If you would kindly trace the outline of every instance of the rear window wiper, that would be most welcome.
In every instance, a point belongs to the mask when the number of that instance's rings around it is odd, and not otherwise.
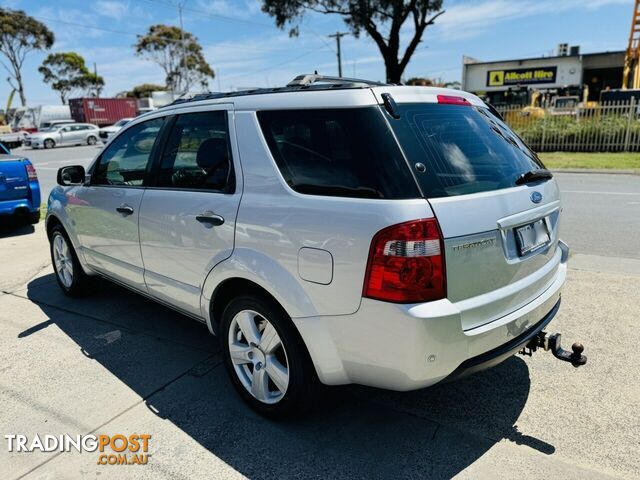
[[[546,169],[539,169],[537,170],[533,170],[522,174],[515,182],[516,185],[522,185],[542,180],[547,180],[553,178],[553,173]]]

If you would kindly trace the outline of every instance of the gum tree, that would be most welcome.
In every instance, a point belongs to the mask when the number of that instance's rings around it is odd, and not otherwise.
[[[22,75],[22,69],[26,56],[31,52],[37,50],[48,50],[53,45],[55,38],[53,33],[44,24],[29,16],[23,11],[0,8],[0,51],[4,56],[7,62],[0,62],[9,74],[8,81],[12,88],[18,92],[23,107],[27,104]]]
[[[305,13],[314,12],[340,16],[356,38],[364,31],[376,44],[385,62],[387,82],[400,83],[401,77],[420,42],[427,27],[434,24],[435,20],[445,12],[441,10],[443,0],[263,0],[262,10],[274,18],[277,26],[283,28],[287,25],[291,26],[290,35],[297,35],[300,23]],[[401,44],[401,37],[405,31],[409,39],[403,50]],[[404,24],[410,25],[403,31]]]
[[[164,70],[166,87],[170,90],[183,93],[189,90],[193,85],[198,84],[203,88],[208,87],[208,80],[215,78],[215,73],[205,59],[201,47],[197,38],[189,32],[184,31],[177,27],[159,24],[150,26],[148,32],[144,35],[138,35],[138,40],[134,47],[137,55],[152,60]]]
[[[83,91],[92,92],[98,97],[104,85],[104,81],[102,77],[88,70],[83,57],[77,53],[73,52],[62,52],[48,55],[39,68],[39,72],[43,74],[45,84],[50,82],[52,89],[57,91],[63,104],[66,104],[67,100],[72,93]]]

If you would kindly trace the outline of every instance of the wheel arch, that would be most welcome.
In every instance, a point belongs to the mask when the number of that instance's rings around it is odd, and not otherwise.
[[[49,214],[46,219],[45,222],[45,226],[48,240],[51,241],[51,237],[52,233],[54,227],[58,225],[62,226],[64,229],[64,226],[60,219],[55,215],[53,214]]]
[[[256,283],[246,278],[238,277],[232,277],[221,282],[214,291],[209,303],[209,312],[207,324],[212,333],[219,337],[220,326],[222,315],[227,305],[235,298],[242,295],[253,295],[267,302],[282,313],[284,318],[288,321],[298,339],[306,357],[306,361],[310,362],[316,375],[319,377],[320,373],[313,359],[311,352],[298,327],[281,303],[268,291],[263,287]]]
[[[252,294],[260,297],[268,301],[279,309],[284,313],[288,315],[285,309],[273,295],[260,285],[248,279],[240,277],[231,277],[221,282],[214,291],[209,303],[210,328],[217,336],[219,332],[219,327],[224,310],[231,300],[243,294]]]
[[[73,248],[78,258],[78,260],[85,274],[90,275],[96,275],[88,266],[84,257],[84,252],[79,247],[79,241],[74,232],[69,229],[59,214],[62,212],[57,211],[53,214],[50,210],[45,219],[45,228],[48,240],[50,243],[52,234],[54,228],[59,225],[65,232],[70,241]]]
[[[201,293],[201,313],[205,319],[210,331],[216,333],[214,322],[218,320],[212,317],[211,305],[220,291],[225,292],[229,285],[239,287],[245,286],[252,289],[264,292],[278,304],[290,318],[312,316],[318,314],[313,302],[296,277],[276,260],[260,252],[246,248],[235,248],[231,256],[215,265],[205,279]],[[224,297],[218,297],[217,303]],[[234,283],[227,284],[230,280]]]

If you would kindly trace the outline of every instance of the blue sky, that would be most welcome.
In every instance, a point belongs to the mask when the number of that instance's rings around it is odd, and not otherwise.
[[[633,0],[444,0],[445,14],[425,32],[422,43],[405,72],[405,77],[424,76],[460,81],[462,56],[467,55],[484,60],[494,60],[553,54],[558,43],[565,42],[581,46],[583,52],[625,50],[633,5]],[[336,74],[335,40],[327,38],[328,34],[347,29],[336,16],[314,14],[306,16],[298,38],[289,38],[287,32],[276,28],[273,19],[260,12],[260,0],[187,0],[183,27],[197,36],[203,46],[206,58],[218,75],[210,84],[210,90],[283,85],[298,74],[315,70],[328,75]],[[152,63],[135,56],[132,46],[139,34],[155,23],[178,24],[176,0],[59,0],[55,1],[0,0],[1,6],[21,9],[43,21],[55,32],[56,42],[51,51],[75,51],[83,55],[88,65],[97,64],[98,71],[106,80],[104,95],[109,96],[143,82],[163,83],[163,73]],[[343,37],[343,75],[384,80],[384,66],[376,46],[364,35],[359,39]],[[45,53],[33,53],[28,57],[23,74],[26,79],[26,93],[29,104],[60,103],[57,94],[44,84],[37,68],[45,57]],[[11,89],[3,79],[0,83],[0,105],[4,105]]]

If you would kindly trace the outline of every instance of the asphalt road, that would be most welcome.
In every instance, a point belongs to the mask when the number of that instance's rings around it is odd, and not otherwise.
[[[620,257],[640,260],[640,205],[640,176],[634,175],[599,174],[578,174],[556,173],[563,197],[564,212],[561,229],[561,236],[570,246],[574,253],[612,257]],[[15,153],[23,155],[30,159],[37,168],[41,186],[44,203],[51,189],[56,185],[56,172],[62,166],[79,164],[86,167],[101,150],[102,146],[84,146],[82,147],[61,147],[50,150],[16,149]]]
[[[561,192],[564,209],[561,227],[561,236],[567,241],[574,252],[586,254],[640,259],[640,175],[602,174],[580,174],[556,173]]]

